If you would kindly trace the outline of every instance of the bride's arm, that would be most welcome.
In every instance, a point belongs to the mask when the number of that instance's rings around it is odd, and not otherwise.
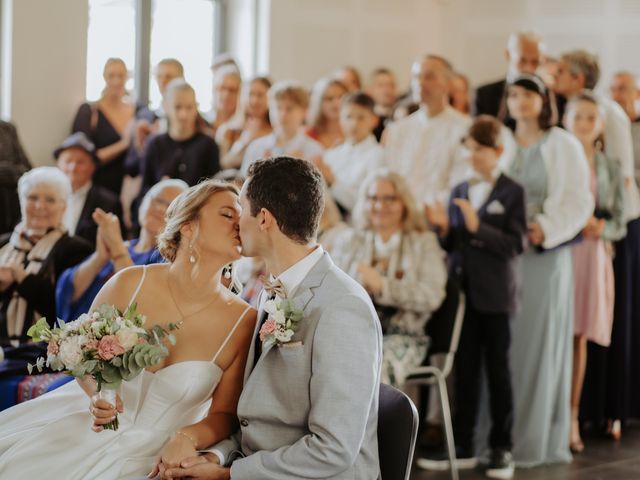
[[[238,429],[237,405],[243,386],[245,367],[248,353],[251,342],[254,322],[249,318],[245,318],[245,324],[247,328],[239,329],[237,333],[242,335],[238,342],[240,346],[230,366],[225,370],[219,383],[212,396],[212,404],[206,417],[197,423],[184,427],[178,430],[164,448],[161,455],[161,461],[166,467],[177,466],[186,458],[197,455],[197,451],[205,449],[227,438]],[[253,315],[255,321],[255,311]]]
[[[128,298],[125,298],[125,294],[133,291],[139,280],[141,275],[139,267],[124,270],[115,275],[104,285],[95,298],[88,312],[93,312],[98,306],[106,303],[112,305],[114,305],[120,309],[128,302]],[[94,419],[93,430],[98,431],[102,429],[101,425],[108,423],[113,419],[117,412],[122,412],[122,404],[121,399],[117,396],[115,408],[110,408],[109,404],[104,400],[98,400],[94,398],[97,388],[97,384],[91,376],[75,379],[91,400],[90,411]]]

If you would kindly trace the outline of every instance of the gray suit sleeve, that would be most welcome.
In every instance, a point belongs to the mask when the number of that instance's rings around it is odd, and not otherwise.
[[[226,466],[230,463],[231,453],[235,451],[240,449],[240,434],[239,432],[226,439],[222,441],[203,451],[217,453],[216,450],[224,456],[222,463]]]
[[[327,310],[320,319],[314,336],[310,385],[311,406],[308,423],[309,433],[291,445],[270,452],[261,451],[235,462],[231,472],[232,478],[246,480],[271,478],[284,480],[305,478],[310,479],[324,479],[336,476],[350,468],[355,462],[365,438],[367,423],[378,391],[381,359],[381,335],[375,313],[364,299],[354,295],[347,295]]]

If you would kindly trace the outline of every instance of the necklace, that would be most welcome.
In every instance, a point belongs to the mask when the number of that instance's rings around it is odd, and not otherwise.
[[[183,321],[187,318],[195,315],[201,312],[210,306],[219,298],[221,298],[221,295],[214,295],[212,300],[208,302],[202,307],[196,311],[189,314],[190,315],[185,315],[176,300],[171,287],[171,283],[169,280],[169,274],[167,274],[167,284],[171,299],[175,306],[181,316],[181,320]]]

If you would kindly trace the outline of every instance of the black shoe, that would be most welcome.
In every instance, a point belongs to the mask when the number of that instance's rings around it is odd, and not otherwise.
[[[424,470],[439,471],[445,471],[450,469],[450,462],[447,450],[446,449],[427,456],[427,457],[416,458],[416,466]],[[478,461],[474,455],[472,449],[465,449],[457,447],[456,450],[456,467],[461,470],[476,468]]]
[[[513,479],[515,466],[511,452],[507,450],[499,449],[493,449],[491,452],[488,464],[485,471],[485,475],[489,478],[504,480]]]

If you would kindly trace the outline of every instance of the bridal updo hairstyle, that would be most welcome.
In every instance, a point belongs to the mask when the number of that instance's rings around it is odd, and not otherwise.
[[[158,235],[158,249],[161,255],[169,262],[174,262],[181,241],[181,234],[180,229],[185,223],[197,220],[202,208],[213,195],[217,193],[227,191],[239,195],[239,189],[233,184],[219,180],[211,179],[202,182],[188,189],[173,200],[168,208],[165,216],[166,224],[164,230]]]

